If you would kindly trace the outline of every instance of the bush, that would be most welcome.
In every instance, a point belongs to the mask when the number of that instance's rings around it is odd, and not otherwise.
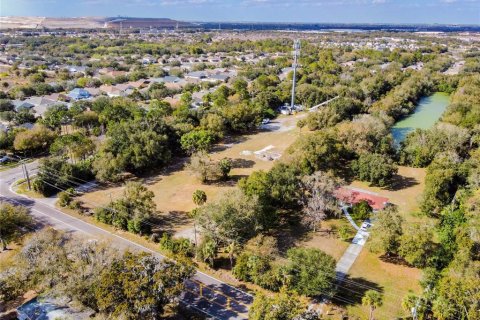
[[[350,227],[346,225],[342,226],[338,229],[338,234],[341,240],[345,241],[349,241],[352,237],[353,236],[352,231]]]
[[[178,254],[186,256],[193,256],[194,249],[193,245],[189,239],[183,238],[173,238],[169,235],[167,233],[163,233],[162,237],[160,240],[160,248],[168,251],[175,255],[179,255]]]
[[[279,269],[272,266],[270,257],[260,255],[245,251],[237,258],[235,266],[232,271],[234,276],[239,280],[251,282],[269,290],[278,291],[282,284]]]
[[[82,202],[79,200],[75,200],[71,201],[71,202],[68,207],[73,210],[75,210],[79,212],[80,214],[82,211]]]
[[[72,198],[68,191],[63,191],[58,194],[58,205],[60,205],[62,207],[66,207],[71,203],[72,199]]]
[[[353,205],[352,208],[351,213],[352,211],[352,217],[356,220],[361,220],[361,221],[365,220],[369,218],[373,210],[372,208],[367,201],[363,200]]]

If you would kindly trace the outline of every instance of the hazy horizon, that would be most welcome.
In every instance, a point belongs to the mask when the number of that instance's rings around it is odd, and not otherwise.
[[[0,4],[0,16],[82,17],[86,16],[107,17],[122,16],[152,18],[168,18],[178,20],[189,21],[265,23],[337,23],[408,24],[480,24],[480,0],[425,0],[421,1],[405,0],[262,0],[153,0],[78,0],[74,3],[66,0],[2,0]]]

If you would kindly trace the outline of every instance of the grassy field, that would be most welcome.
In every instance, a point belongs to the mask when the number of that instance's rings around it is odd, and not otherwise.
[[[198,189],[205,190],[209,202],[216,199],[220,194],[234,187],[239,179],[248,175],[257,170],[269,170],[273,165],[274,161],[266,161],[258,158],[253,152],[269,147],[268,152],[281,154],[293,143],[300,133],[299,129],[296,129],[296,121],[304,115],[281,117],[273,123],[280,124],[280,129],[273,131],[262,131],[245,136],[232,138],[216,146],[210,155],[214,159],[230,158],[235,165],[231,172],[231,180],[223,183],[202,184],[189,170],[185,169],[186,159],[177,159],[175,163],[162,172],[142,180],[155,195],[154,200],[165,224],[165,228],[173,232],[181,232],[191,228],[191,222],[186,213],[195,207],[192,198],[192,193]],[[102,205],[107,204],[111,199],[115,200],[122,196],[123,186],[110,187],[112,188],[96,190],[83,195],[79,199],[85,202],[87,207],[97,204]]]
[[[402,299],[409,291],[420,292],[421,288],[418,283],[421,276],[421,270],[383,260],[379,256],[371,253],[364,248],[349,272],[349,277],[340,289],[339,297],[342,301],[336,301],[348,310],[349,315],[353,315],[361,319],[368,319],[368,308],[361,306],[361,298],[365,291],[371,288],[382,291],[384,295],[384,302],[382,306],[375,311],[375,319],[391,319],[408,315],[406,311],[402,309],[401,304]],[[387,188],[370,187],[367,183],[356,181],[352,182],[350,186],[367,190],[388,198],[390,202],[397,205],[400,213],[407,223],[429,222],[429,218],[418,215],[418,200],[424,188],[425,169],[419,168],[399,167],[399,172],[391,187]]]
[[[361,306],[361,298],[366,290],[371,289],[380,290],[383,294],[383,305],[376,310],[375,319],[394,319],[398,317],[407,316],[408,314],[401,306],[401,302],[403,298],[409,291],[420,292],[421,289],[418,283],[421,277],[421,271],[415,268],[383,261],[376,255],[364,249],[359,256],[350,271],[348,279],[340,289],[339,295],[346,300],[353,301],[353,305],[347,301],[343,301],[343,305],[347,308],[349,314],[357,316],[361,319],[368,319],[368,308]]]
[[[185,169],[186,159],[179,159],[166,170],[141,180],[155,195],[154,199],[160,212],[160,219],[163,230],[182,236],[189,236],[192,229],[192,222],[186,214],[195,206],[190,196],[197,189],[202,189],[207,193],[208,201],[214,200],[222,193],[234,187],[239,179],[247,176],[256,170],[269,170],[273,165],[274,161],[266,161],[257,157],[253,152],[267,148],[269,152],[282,154],[295,140],[302,133],[294,126],[299,117],[280,117],[280,129],[273,131],[264,131],[230,139],[215,147],[211,154],[212,159],[231,158],[235,165],[231,173],[232,180],[224,183],[201,184],[192,173]],[[365,319],[369,316],[367,308],[361,306],[361,297],[368,288],[373,288],[384,292],[384,305],[376,311],[376,319],[390,319],[407,314],[401,307],[401,300],[410,290],[418,292],[420,288],[418,284],[420,277],[420,270],[388,262],[364,249],[350,271],[349,277],[340,289],[339,296],[343,301],[337,300],[338,307],[331,317],[336,318],[346,310],[351,317]],[[409,222],[425,222],[429,220],[417,214],[418,210],[418,197],[423,193],[425,169],[401,167],[391,187],[387,188],[370,187],[367,183],[353,181],[350,186],[367,190],[389,198],[390,202],[398,205],[400,214]],[[289,230],[283,230],[276,235],[282,252],[293,246],[312,247],[320,249],[331,255],[338,261],[350,243],[341,240],[335,233],[329,232],[332,228],[336,228],[349,223],[344,219],[333,219],[324,222],[320,230],[314,233],[293,227]],[[88,192],[79,198],[88,206],[102,205],[121,197],[123,190],[122,185]],[[208,270],[212,274],[228,282],[239,284],[227,270]],[[147,245],[146,239],[132,239]],[[246,283],[246,287],[254,287]],[[131,237],[125,233],[124,236]]]

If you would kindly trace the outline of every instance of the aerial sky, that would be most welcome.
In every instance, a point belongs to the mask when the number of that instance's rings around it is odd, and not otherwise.
[[[270,22],[334,22],[357,23],[436,23],[459,24],[480,24],[480,0],[0,0],[0,16],[38,16],[61,17],[96,16],[119,16],[169,18],[190,21],[227,21]]]

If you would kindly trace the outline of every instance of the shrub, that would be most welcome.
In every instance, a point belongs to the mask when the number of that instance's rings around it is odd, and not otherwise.
[[[61,207],[65,207],[69,205],[71,203],[72,199],[71,195],[67,192],[69,191],[63,191],[58,194],[58,203]]]
[[[341,240],[346,241],[350,240],[352,237],[352,231],[350,227],[346,225],[342,226],[338,229],[338,234]]]
[[[193,245],[189,239],[185,238],[173,238],[169,235],[167,233],[163,233],[162,237],[160,240],[160,248],[168,251],[175,255],[193,256]]]
[[[373,210],[372,208],[367,201],[363,200],[352,206],[352,215],[354,219],[359,220],[365,220],[369,218]]]

